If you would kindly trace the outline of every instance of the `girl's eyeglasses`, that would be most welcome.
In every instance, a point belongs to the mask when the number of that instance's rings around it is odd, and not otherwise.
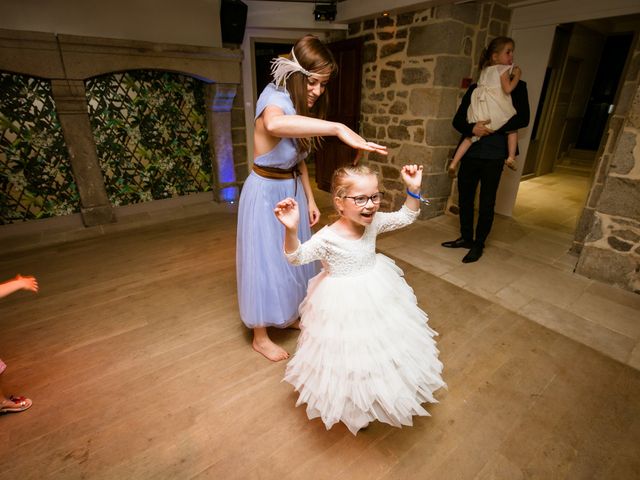
[[[384,192],[377,192],[370,196],[363,195],[353,196],[345,196],[342,198],[349,198],[353,200],[355,205],[359,207],[364,207],[370,200],[374,205],[378,205],[381,201],[384,196]]]

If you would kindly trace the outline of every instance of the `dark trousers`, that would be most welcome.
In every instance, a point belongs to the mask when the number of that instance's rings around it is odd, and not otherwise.
[[[462,158],[458,174],[459,210],[461,235],[464,240],[474,241],[482,247],[492,227],[496,195],[505,159],[487,159],[471,158],[466,156]],[[474,213],[474,203],[478,182],[480,186],[478,223],[476,227],[475,240],[473,235]]]

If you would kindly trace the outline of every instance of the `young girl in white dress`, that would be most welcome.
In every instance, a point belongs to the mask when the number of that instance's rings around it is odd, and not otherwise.
[[[516,112],[512,104],[510,94],[516,86],[521,77],[521,69],[513,64],[513,53],[515,46],[513,39],[506,37],[495,37],[482,52],[479,64],[480,76],[475,89],[472,93],[471,100],[467,113],[467,119],[468,123],[484,122],[487,128],[493,131],[500,129]],[[448,170],[450,176],[455,177],[460,161],[477,137],[467,137],[462,140],[455,153]],[[505,165],[515,171],[517,143],[517,131],[508,132],[508,157],[505,161]]]
[[[390,258],[375,252],[375,241],[378,234],[407,226],[418,218],[420,207],[421,166],[407,165],[401,169],[402,178],[407,187],[407,199],[399,211],[388,213],[378,212],[383,193],[378,191],[378,177],[367,166],[343,167],[334,172],[332,191],[339,220],[322,229],[303,244],[298,241],[297,232],[300,217],[297,203],[292,197],[279,202],[274,210],[277,217],[285,227],[284,251],[289,261],[297,266],[321,259],[323,270],[309,282],[307,296],[300,306],[301,330],[296,352],[287,366],[284,380],[292,384],[299,393],[298,405],[306,402],[309,419],[320,417],[328,429],[341,420],[354,435],[372,421],[377,420],[396,426],[412,425],[412,415],[429,415],[421,404],[425,402],[437,402],[432,393],[446,385],[441,377],[442,368],[434,338],[438,334],[427,325],[428,316],[419,308],[413,291],[403,278],[403,273]]]

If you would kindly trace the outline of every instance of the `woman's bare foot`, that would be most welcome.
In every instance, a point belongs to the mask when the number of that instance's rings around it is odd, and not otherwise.
[[[281,347],[272,342],[267,333],[266,328],[254,328],[254,336],[252,344],[253,349],[264,356],[268,359],[275,362],[289,358],[288,352]]]

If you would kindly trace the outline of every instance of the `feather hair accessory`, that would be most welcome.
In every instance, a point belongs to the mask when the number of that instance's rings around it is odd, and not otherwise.
[[[286,90],[286,81],[290,75],[296,72],[300,72],[307,76],[312,76],[313,74],[302,67],[297,60],[293,49],[292,48],[291,53],[292,61],[284,57],[278,57],[273,59],[271,63],[271,73],[273,77],[275,85],[278,87],[283,86]]]

